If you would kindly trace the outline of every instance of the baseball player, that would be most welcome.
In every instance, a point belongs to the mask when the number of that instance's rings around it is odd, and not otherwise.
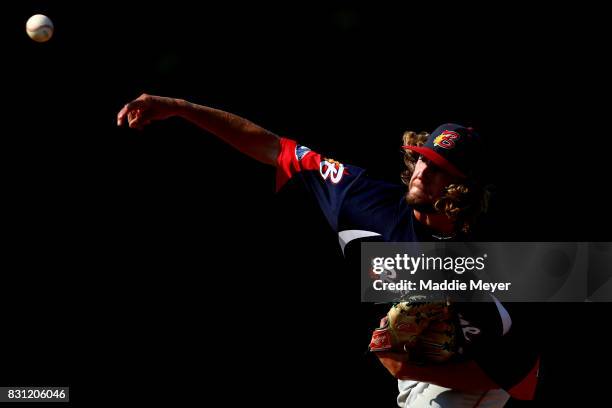
[[[403,185],[372,180],[363,169],[334,160],[286,138],[281,138],[245,119],[230,113],[178,99],[143,94],[123,107],[118,114],[116,123],[120,126],[127,120],[129,127],[140,129],[154,121],[176,116],[191,122],[221,139],[243,153],[259,161],[277,167],[276,189],[305,188],[315,197],[332,229],[336,232],[345,257],[359,259],[360,241],[402,242],[411,241],[468,240],[478,217],[487,207],[487,194],[479,178],[481,174],[482,140],[473,129],[454,124],[443,124],[430,134],[405,132],[404,143],[406,169],[402,175]],[[493,298],[489,303],[462,304],[459,313],[465,343],[471,359],[437,365],[407,365],[398,375],[399,395],[397,400],[399,407],[502,407],[511,396],[520,399],[533,399],[539,362],[537,351],[531,349],[527,333],[529,329],[517,313]]]

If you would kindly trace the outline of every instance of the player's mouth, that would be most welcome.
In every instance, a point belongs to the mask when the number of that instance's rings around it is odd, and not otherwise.
[[[417,193],[422,196],[429,196],[426,192],[423,184],[420,180],[416,179],[414,179],[410,184],[410,188],[409,190],[412,195],[413,192]]]
[[[408,198],[412,200],[421,201],[429,201],[431,198],[422,187],[417,185],[412,185],[408,192]]]

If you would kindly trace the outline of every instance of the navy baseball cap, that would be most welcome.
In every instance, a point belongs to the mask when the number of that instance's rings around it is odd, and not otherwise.
[[[482,156],[482,138],[470,127],[465,127],[457,124],[449,123],[440,126],[431,133],[426,143],[422,146],[401,146],[404,148],[417,152],[435,164],[449,173],[462,178],[474,177],[480,168]]]

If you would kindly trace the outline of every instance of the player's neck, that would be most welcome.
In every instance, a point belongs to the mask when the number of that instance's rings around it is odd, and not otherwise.
[[[422,212],[415,209],[413,209],[414,215],[417,221],[424,225],[428,228],[437,232],[448,234],[455,232],[455,226],[453,222],[447,216],[443,214]]]

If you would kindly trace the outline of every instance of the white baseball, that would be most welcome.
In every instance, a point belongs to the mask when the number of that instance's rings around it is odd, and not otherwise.
[[[47,16],[40,14],[36,14],[29,18],[26,24],[26,31],[30,38],[37,42],[45,42],[49,40],[53,35],[54,27],[52,22]]]

